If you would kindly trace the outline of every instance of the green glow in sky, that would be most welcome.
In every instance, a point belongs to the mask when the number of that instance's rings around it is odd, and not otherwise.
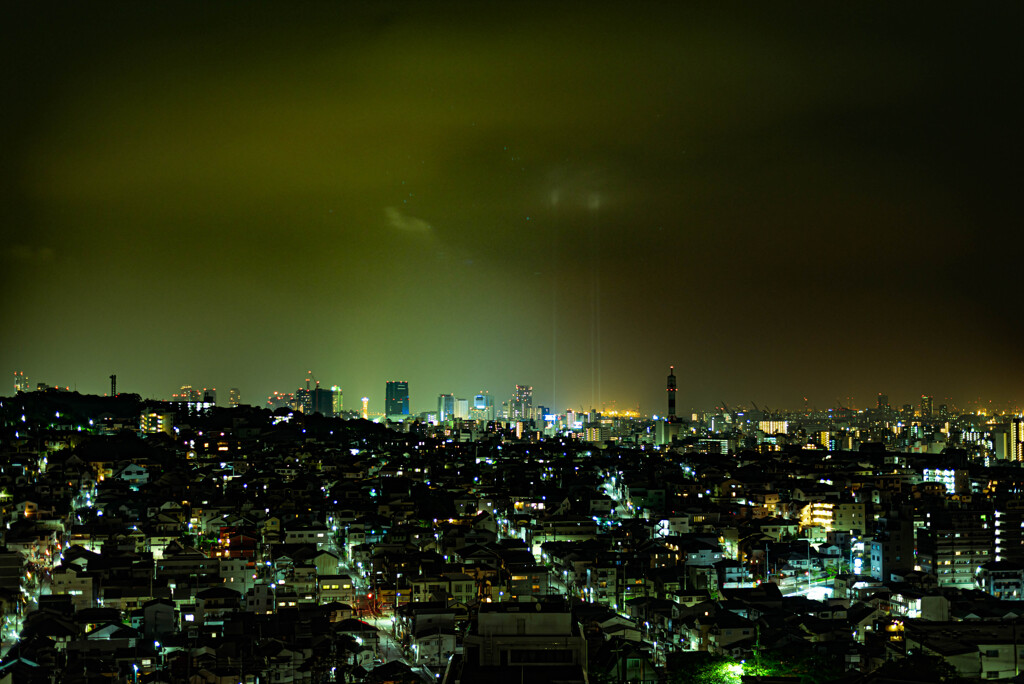
[[[720,401],[832,405],[838,396],[868,404],[879,390],[899,404],[923,393],[962,402],[981,396],[1021,401],[1019,278],[1010,251],[1020,227],[1020,6],[997,3],[946,15],[880,7],[747,7],[602,4],[422,5],[410,3],[302,5],[273,15],[244,6],[101,10],[24,4],[3,9],[2,213],[3,371],[101,394],[115,372],[121,389],[164,398],[181,384],[241,388],[246,402],[298,387],[307,371],[382,410],[386,379],[409,380],[413,412],[433,407],[439,393],[488,390],[502,401],[517,382],[535,386],[535,402],[560,409],[607,405],[661,412],[668,364],[678,369],[680,413]]]

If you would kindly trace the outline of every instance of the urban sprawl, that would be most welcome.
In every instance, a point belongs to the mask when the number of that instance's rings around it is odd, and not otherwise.
[[[594,410],[557,412],[533,405],[532,388],[518,385],[496,405],[487,392],[465,399],[440,394],[437,410],[410,415],[408,382],[387,382],[384,413],[342,409],[341,391],[308,381],[296,392],[276,393],[261,407],[245,405],[235,389],[223,407],[212,392],[183,387],[168,402],[117,392],[98,397],[17,380],[16,393],[0,399],[0,532],[1,682],[337,682],[470,684],[477,682],[844,682],[1013,680],[1024,662],[1024,423],[1019,412],[935,404],[930,397],[895,407],[881,394],[872,408],[778,410],[729,406],[678,416],[675,374],[670,369],[665,416]]]

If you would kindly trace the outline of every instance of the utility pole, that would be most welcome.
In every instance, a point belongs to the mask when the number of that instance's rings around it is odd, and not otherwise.
[[[760,624],[755,622],[755,633],[756,637],[755,646],[755,675],[760,676],[761,672],[761,656],[760,633]]]

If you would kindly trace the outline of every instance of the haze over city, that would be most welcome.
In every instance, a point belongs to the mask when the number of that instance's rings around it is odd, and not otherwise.
[[[1022,404],[1020,276],[1014,265],[1021,215],[1020,6],[1004,2],[923,13],[912,7],[648,5],[344,3],[255,12],[240,6],[51,9],[36,3],[5,7],[0,24],[6,106],[0,116],[5,162],[0,170],[0,251],[5,329],[0,345],[3,372],[102,395],[116,372],[122,391],[165,398],[182,385],[241,388],[245,403],[262,404],[272,391],[294,391],[310,369],[323,384],[341,386],[349,409],[364,395],[380,411],[385,380],[407,380],[414,412],[429,409],[439,394],[489,391],[501,402],[516,383],[533,385],[537,405],[662,410],[667,367],[677,367],[679,411],[755,401],[773,407],[871,405],[880,391],[900,405],[933,394],[937,403]]]

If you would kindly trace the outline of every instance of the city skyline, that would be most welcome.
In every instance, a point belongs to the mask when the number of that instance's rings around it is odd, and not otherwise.
[[[692,405],[686,408],[675,406],[677,419],[688,420],[690,412],[705,413],[716,410],[782,412],[798,413],[805,410],[822,411],[842,408],[860,410],[886,407],[898,412],[908,406],[924,417],[936,416],[943,408],[960,412],[986,411],[990,413],[1020,414],[1022,409],[1020,402],[998,400],[991,397],[954,397],[937,394],[926,394],[907,396],[878,392],[868,397],[840,396],[820,404],[803,397],[796,402],[771,404],[755,398],[722,397],[719,401],[704,405]],[[452,401],[468,401],[471,406],[475,396],[487,396],[510,409],[520,389],[528,389],[532,400],[533,388],[517,384],[510,388],[480,388],[470,392],[448,390],[417,392],[405,381],[387,380],[381,393],[352,392],[349,396],[344,411],[360,414],[362,397],[368,397],[371,416],[397,416],[387,411],[389,386],[395,385],[397,398],[404,398],[410,416],[436,412],[440,397],[450,397]],[[217,403],[217,388],[205,386],[201,392],[189,384],[162,394],[145,394],[126,387],[121,388],[125,394],[138,394],[144,399],[180,401],[198,400],[205,394],[213,397],[213,403],[223,406],[240,404],[267,408],[269,399],[278,407],[286,400],[297,401],[304,388],[298,385],[293,388],[277,388],[267,393],[251,395],[238,387],[229,387]],[[570,411],[622,412],[635,410],[641,415],[665,418],[670,415],[676,393],[666,394],[667,386],[662,386],[661,406],[632,406],[611,400],[600,406],[547,406],[542,402],[535,403],[560,414]],[[32,392],[38,383],[27,372],[14,372],[14,394],[26,382]],[[98,390],[94,392],[64,384],[43,382],[46,387],[107,397],[108,392]],[[322,387],[344,394],[344,387],[335,384]],[[182,397],[179,392],[187,389],[191,391],[193,399]],[[312,374],[308,370],[302,381]]]
[[[119,391],[164,398],[178,386],[240,388],[245,402],[298,387],[307,369],[344,390],[353,411],[365,396],[382,408],[386,379],[408,380],[415,411],[449,391],[468,398],[484,387],[500,402],[516,383],[535,387],[534,404],[558,409],[607,406],[662,413],[666,367],[676,367],[678,412],[730,402],[796,407],[849,401],[870,407],[879,391],[901,405],[922,396],[1024,404],[1019,279],[1011,246],[1018,242],[1022,96],[1016,48],[1023,10],[1007,2],[921,13],[910,7],[744,7],[742,12],[714,5],[522,4],[511,6],[358,2],[246,11],[234,7],[101,9],[23,4],[4,8],[3,83],[11,105],[0,114],[6,162],[0,172],[4,335],[0,339],[0,371],[102,395],[116,373]]]

